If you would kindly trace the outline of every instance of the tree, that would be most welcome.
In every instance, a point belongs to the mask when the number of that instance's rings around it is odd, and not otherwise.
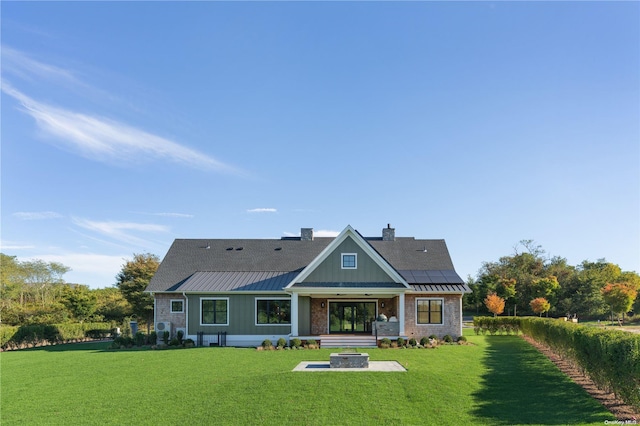
[[[81,285],[66,285],[64,291],[64,298],[63,303],[74,318],[81,323],[91,317],[96,310],[96,296],[87,286]]]
[[[498,315],[503,313],[504,309],[505,303],[504,299],[499,296],[495,293],[491,293],[485,298],[484,302],[489,311],[493,313],[494,317]]]
[[[549,310],[551,305],[550,304],[544,297],[540,297],[533,299],[530,303],[530,305],[534,313],[536,313],[542,316],[542,313],[550,311]]]
[[[637,295],[637,291],[630,285],[625,283],[608,283],[602,290],[602,294],[606,304],[610,307],[612,324],[614,319],[614,313],[618,315],[622,312],[622,315],[630,310]]]
[[[108,288],[92,290],[96,297],[96,310],[94,314],[95,319],[101,321],[114,321],[118,323],[122,323],[126,317],[132,315],[132,308],[128,301],[124,297],[121,291],[115,287],[110,287]]]
[[[144,254],[134,254],[133,260],[128,261],[123,265],[121,270],[116,277],[117,281],[116,286],[121,292],[125,299],[130,303],[133,313],[137,316],[138,320],[145,320],[147,324],[147,328],[149,331],[153,315],[153,297],[148,293],[143,293],[158,268],[159,264],[159,258],[155,255],[146,253]]]

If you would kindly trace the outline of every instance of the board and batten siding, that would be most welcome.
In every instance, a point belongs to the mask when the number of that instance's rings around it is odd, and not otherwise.
[[[188,294],[188,307],[189,311],[188,322],[188,334],[194,335],[201,331],[207,334],[214,334],[220,332],[226,332],[231,335],[285,335],[291,332],[291,325],[256,325],[256,298],[267,298],[290,299],[289,295],[284,293],[276,294],[228,294]],[[200,298],[228,298],[228,325],[224,326],[218,325],[200,325],[201,308],[200,303]]]
[[[298,335],[311,335],[311,298],[306,296],[300,296],[298,299]]]
[[[360,247],[353,239],[347,238],[303,281],[306,282],[394,282],[387,273],[372,259]],[[357,269],[342,269],[342,253],[357,253]]]

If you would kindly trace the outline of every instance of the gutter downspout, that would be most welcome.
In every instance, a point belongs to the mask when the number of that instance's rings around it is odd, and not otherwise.
[[[185,299],[185,337],[189,336],[188,323],[189,313],[189,309],[188,298],[185,292],[182,292],[182,294]],[[187,337],[190,338],[192,337]]]

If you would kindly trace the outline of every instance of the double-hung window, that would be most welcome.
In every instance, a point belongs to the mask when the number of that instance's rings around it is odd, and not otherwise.
[[[431,298],[427,299],[416,299],[416,320],[417,324],[443,324],[443,299],[439,298]]]
[[[229,298],[200,298],[201,308],[201,312],[200,325],[228,325],[228,312]]]

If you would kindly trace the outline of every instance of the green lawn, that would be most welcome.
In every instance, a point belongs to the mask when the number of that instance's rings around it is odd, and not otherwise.
[[[615,418],[520,338],[512,336],[468,336],[470,346],[445,346],[432,350],[368,350],[372,360],[397,360],[409,370],[405,373],[359,372],[355,373],[318,372],[290,372],[301,361],[328,360],[331,350],[299,351],[261,351],[233,348],[202,348],[154,351],[149,350],[109,351],[106,343],[70,345],[4,353],[0,354],[1,378],[1,424],[313,424],[465,424],[509,425],[514,424],[601,424]]]

